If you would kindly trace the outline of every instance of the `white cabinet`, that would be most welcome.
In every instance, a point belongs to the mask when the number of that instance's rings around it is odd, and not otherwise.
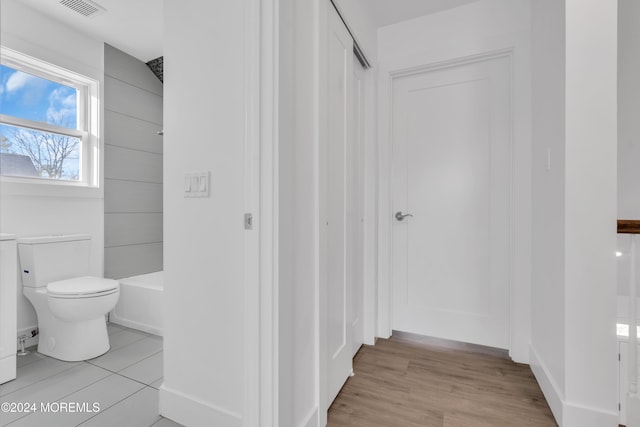
[[[0,384],[7,382],[16,378],[17,324],[17,251],[15,236],[4,234],[0,234]]]

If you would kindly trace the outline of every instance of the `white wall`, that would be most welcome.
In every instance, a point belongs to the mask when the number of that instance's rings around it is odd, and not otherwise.
[[[180,2],[164,1],[164,242],[165,293],[164,302],[164,382],[160,390],[160,413],[188,426],[241,426],[247,414],[245,404],[245,384],[251,383],[246,371],[245,300],[255,298],[245,291],[245,233],[243,226],[245,191],[244,155],[245,148],[245,42],[251,29],[245,26],[245,8],[249,1],[209,2],[188,0]],[[210,198],[184,198],[184,173],[211,171]]]
[[[316,258],[317,251],[316,172],[315,144],[316,138],[315,83],[318,72],[315,59],[318,27],[314,1],[281,1],[281,39],[280,146],[280,312],[280,394],[280,424],[284,426],[297,426],[316,425],[318,417],[317,391],[319,386],[318,365],[317,267]]]
[[[317,99],[314,88],[318,72],[315,61],[317,37],[317,27],[315,11],[316,0],[280,0],[280,86],[279,209],[280,280],[279,285],[279,421],[282,426],[305,426],[318,425],[318,411],[317,391],[319,384],[317,364],[318,360],[317,271],[316,254],[317,241],[316,182],[315,150],[316,116],[315,103]]]
[[[615,294],[616,146],[617,3],[611,2],[568,0],[564,1],[533,1],[534,185],[534,243],[532,367],[560,426],[617,426],[616,377]],[[551,168],[547,171],[549,147],[551,151]]]
[[[92,239],[91,252],[91,274],[103,275],[103,243],[104,239],[103,220],[103,189],[58,188],[48,185],[17,185],[4,182],[0,184],[0,231],[24,236],[48,234],[81,233],[90,234]],[[1,27],[0,39],[3,46],[7,47],[98,80],[102,87],[103,77],[103,43],[87,37],[13,0],[2,0]],[[18,304],[18,334],[24,333],[37,325],[35,312],[30,304],[22,294],[21,283],[19,279]],[[33,339],[26,344],[36,344]]]
[[[391,218],[390,179],[390,142],[384,136],[389,134],[386,121],[389,116],[390,72],[504,49],[513,49],[513,166],[514,180],[512,210],[513,220],[512,253],[513,261],[511,293],[511,357],[518,362],[528,362],[530,327],[530,285],[531,205],[530,76],[530,6],[528,0],[484,0],[464,6],[381,28],[378,33],[378,57],[380,65],[378,72],[380,84],[378,92],[380,107],[379,115],[380,161],[380,218]],[[380,222],[379,269],[380,303],[379,315],[380,323],[379,336],[386,336],[390,333],[391,321],[389,317],[390,285],[390,220]]]
[[[533,145],[533,258],[531,365],[555,414],[561,409],[560,397],[554,399],[552,390],[556,389],[559,396],[564,395],[565,385],[565,331],[564,312],[565,300],[564,285],[565,165],[565,14],[564,3],[553,0],[532,2]],[[549,152],[551,156],[550,168],[546,169]],[[545,372],[544,377],[538,372]]]
[[[613,332],[616,318],[616,266],[615,262],[617,203],[617,2],[602,2],[598,0],[566,0],[566,191],[565,195],[566,233],[565,259],[566,349],[566,404],[563,426],[596,426],[617,425],[616,377],[617,367],[616,336]]]

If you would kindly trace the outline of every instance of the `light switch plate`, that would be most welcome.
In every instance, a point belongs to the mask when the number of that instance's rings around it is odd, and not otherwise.
[[[203,172],[185,173],[184,178],[184,197],[194,198],[201,197],[209,197],[210,193],[210,173],[209,171]]]

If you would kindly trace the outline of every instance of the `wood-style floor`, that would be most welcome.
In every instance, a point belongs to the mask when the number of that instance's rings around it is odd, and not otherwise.
[[[363,346],[354,359],[354,376],[348,380],[329,410],[328,427],[405,427],[422,426],[455,427],[496,427],[557,426],[544,397],[529,367],[511,362],[504,351],[420,337],[395,332],[391,340],[379,339],[375,346]]]

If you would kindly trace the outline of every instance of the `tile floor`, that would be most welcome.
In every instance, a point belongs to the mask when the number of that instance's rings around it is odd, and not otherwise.
[[[176,423],[158,415],[158,388],[162,382],[163,370],[162,338],[110,323],[108,327],[112,349],[104,355],[84,362],[64,362],[36,353],[34,347],[29,355],[18,358],[17,379],[0,386],[0,403],[8,402],[16,405],[26,403],[35,404],[36,412],[0,412],[0,426],[21,427],[71,427],[75,426],[92,427],[181,427]],[[59,411],[60,403],[76,403],[80,405],[87,403],[88,410],[81,407],[75,411]],[[40,411],[41,404],[49,404],[49,412]],[[94,402],[99,405],[99,410],[94,412]]]

